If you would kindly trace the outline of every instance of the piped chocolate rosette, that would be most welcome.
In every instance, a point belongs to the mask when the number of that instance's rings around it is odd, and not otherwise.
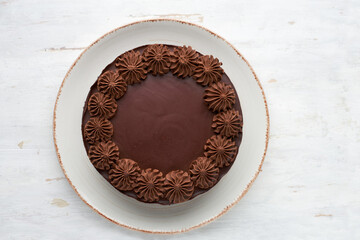
[[[110,183],[120,191],[132,192],[137,199],[144,202],[158,202],[160,198],[167,200],[169,204],[181,203],[194,197],[194,189],[209,190],[219,181],[219,173],[222,168],[227,168],[234,162],[238,149],[235,139],[242,133],[243,122],[241,113],[233,107],[237,98],[233,86],[221,81],[224,72],[221,61],[210,55],[201,55],[189,46],[169,47],[161,44],[147,45],[143,52],[131,50],[119,56],[115,61],[115,69],[110,69],[102,73],[96,82],[97,91],[90,96],[87,102],[87,110],[90,116],[83,129],[83,136],[89,145],[88,154],[90,160],[94,167],[102,171],[106,171]],[[111,140],[115,130],[110,120],[115,116],[117,109],[117,103],[127,92],[128,87],[146,80],[148,74],[155,76],[161,76],[170,72],[179,79],[190,77],[204,88],[203,100],[207,107],[213,114],[213,120],[211,126],[214,134],[204,143],[203,154],[194,159],[185,171],[177,169],[164,173],[157,169],[149,168],[144,169],[135,159],[121,158],[118,146]]]

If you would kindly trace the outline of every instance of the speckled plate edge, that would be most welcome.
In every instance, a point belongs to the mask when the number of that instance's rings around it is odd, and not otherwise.
[[[53,135],[54,143],[59,162],[62,169],[66,178],[76,193],[83,201],[86,204],[92,209],[100,215],[112,222],[116,224],[129,229],[138,231],[146,233],[161,234],[173,234],[185,232],[201,227],[213,221],[218,218],[224,214],[231,208],[241,200],[242,198],[248,191],[259,174],[261,170],[266,154],[268,146],[270,125],[269,114],[268,106],[263,88],[252,67],[249,63],[241,54],[235,47],[222,37],[213,32],[206,28],[196,24],[178,20],[170,19],[152,19],[146,20],[133,22],[117,28],[105,34],[98,39],[86,48],[82,52],[71,66],[64,78],[58,92],[54,108],[53,117]],[[266,133],[265,146],[262,158],[257,171],[251,180],[247,185],[244,191],[240,194],[236,200],[227,206],[217,215],[203,222],[189,228],[184,229],[175,231],[153,231],[141,229],[126,225],[127,224],[122,224],[111,219],[96,209],[81,196],[76,188],[68,176],[66,170],[64,169],[62,161],[57,144],[56,133],[56,114],[57,106],[62,90],[64,84],[69,75],[79,60],[88,49],[99,42],[100,40],[118,30],[124,28],[140,23],[145,22],[157,22],[160,21],[169,21],[176,22],[193,26],[200,28],[208,32],[216,37],[220,39],[230,46],[237,54],[247,64],[251,71],[257,83],[262,94],[266,113]]]

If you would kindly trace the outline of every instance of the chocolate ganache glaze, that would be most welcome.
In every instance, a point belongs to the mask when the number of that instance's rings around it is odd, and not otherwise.
[[[228,172],[236,156],[242,137],[242,112],[236,91],[230,80],[220,67],[221,63],[212,56],[205,56],[189,47],[178,47],[170,45],[147,45],[132,50],[121,55],[106,67],[99,76],[100,81],[96,81],[91,88],[84,106],[82,125],[84,145],[92,162],[99,172],[108,181],[121,192],[140,201],[167,204],[177,203],[191,199],[209,190]],[[108,120],[113,126],[113,136],[102,134],[102,127],[97,133],[96,122],[108,126]],[[216,72],[207,74],[212,78],[208,81],[200,71],[207,64],[213,67]],[[137,70],[133,75],[123,69]],[[132,54],[136,52],[136,60],[132,61]],[[176,65],[176,59],[181,59],[181,65]],[[104,144],[97,143],[98,139],[104,139]],[[197,66],[195,63],[195,56],[200,59]],[[144,63],[139,62],[140,53]],[[231,124],[240,119],[240,123]],[[232,120],[227,125],[227,119]],[[228,126],[230,130],[222,129]],[[105,156],[103,160],[98,157]],[[112,95],[113,100],[108,99]]]

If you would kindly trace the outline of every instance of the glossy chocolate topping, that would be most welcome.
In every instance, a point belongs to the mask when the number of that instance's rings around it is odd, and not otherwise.
[[[115,116],[110,119],[113,126],[113,135],[111,139],[119,148],[119,158],[133,159],[141,169],[158,169],[165,177],[169,172],[180,170],[188,172],[192,162],[198,158],[204,156],[204,147],[207,141],[215,134],[212,126],[215,113],[210,110],[204,100],[205,87],[198,83],[191,77],[179,78],[170,71],[162,75],[147,74],[146,78],[139,84],[128,85],[126,92],[117,102],[117,110]],[[90,117],[87,107],[90,96],[97,92],[97,85],[95,82],[89,93],[88,98],[85,104],[82,124],[83,130]],[[116,72],[115,60],[105,68],[102,73],[111,70]],[[234,88],[225,72],[221,77],[221,81]],[[228,171],[232,164],[219,169],[219,179]],[[208,190],[195,187],[192,198]],[[241,110],[238,98],[236,94],[234,109],[241,114]],[[236,146],[240,145],[242,133],[234,139]],[[165,197],[160,199],[157,203],[170,204]],[[137,197],[134,192],[122,191],[132,197]],[[108,172],[98,170],[108,180]],[[89,149],[89,145],[84,137],[84,142],[87,152]],[[183,198],[171,198],[171,203]],[[134,50],[142,52],[146,46]],[[168,50],[173,50],[174,46],[167,45]],[[145,194],[137,199],[144,199]]]

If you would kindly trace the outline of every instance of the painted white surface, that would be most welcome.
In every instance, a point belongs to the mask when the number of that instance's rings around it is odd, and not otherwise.
[[[97,1],[39,1],[1,0],[0,5],[0,178],[0,239],[98,239],[100,235],[104,239],[334,239],[360,239],[360,123],[359,119],[360,65],[360,1],[287,1],[283,0],[225,1],[200,2],[194,1],[109,1],[107,7]],[[243,54],[254,68],[265,90],[270,110],[271,136],[268,154],[261,173],[251,189],[239,203],[224,216],[207,226],[184,234],[169,236],[148,235],[127,230],[113,224],[95,213],[82,202],[64,178],[57,160],[52,140],[52,113],[57,91],[66,72],[83,48],[111,29],[133,21],[156,17],[171,17],[200,24],[226,38]]]

